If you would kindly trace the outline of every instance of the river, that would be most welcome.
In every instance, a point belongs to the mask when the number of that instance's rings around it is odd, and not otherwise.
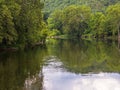
[[[5,51],[0,53],[0,90],[120,90],[120,50],[116,41],[98,41],[94,40],[90,41],[76,40],[56,40],[52,39],[47,41],[46,46],[39,46],[32,49],[28,50],[13,52],[7,51],[6,53]]]

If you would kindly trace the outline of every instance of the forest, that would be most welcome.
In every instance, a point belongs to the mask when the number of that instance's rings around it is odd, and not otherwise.
[[[45,36],[44,31],[46,30],[46,26],[43,20],[43,16],[41,11],[44,5],[44,4],[39,1],[41,0],[0,0],[0,41],[1,45],[13,45],[18,44],[31,45],[37,42],[43,42],[45,40]]]
[[[44,8],[45,12],[52,12],[56,9],[62,9],[70,5],[85,5],[90,6],[93,10],[97,11],[101,11],[105,9],[107,6],[112,5],[119,2],[119,0],[41,0],[44,1],[44,6],[45,4]]]
[[[46,4],[44,5],[48,6],[43,10],[46,10],[48,11],[48,13],[45,11],[45,18],[43,19],[47,20],[48,26],[48,28],[52,31],[56,32],[56,34],[62,34],[66,35],[70,37],[74,37],[81,38],[81,37],[86,38],[86,37],[91,38],[103,38],[114,37],[118,36],[120,27],[120,5],[119,1],[115,0],[103,0],[105,1],[99,0],[92,0],[84,1],[72,0],[74,1],[68,0],[63,0],[69,4],[62,3],[61,4],[57,2],[53,3],[55,1],[53,0],[48,1],[46,0]],[[51,7],[49,7],[50,4],[54,4],[59,7],[57,9],[54,5]],[[50,8],[50,11],[49,11],[46,9]],[[68,3],[67,1],[68,1],[70,2]],[[77,3],[78,1],[79,3]],[[80,3],[80,5],[78,4]],[[57,4],[59,5],[56,5]],[[61,6],[62,5],[64,6]],[[49,19],[46,19],[47,18]]]
[[[91,37],[96,38],[113,37],[118,36],[120,27],[120,5],[119,0],[69,0],[0,0],[0,45],[11,45],[22,44],[28,46],[33,45],[36,43],[44,43],[47,37],[53,36],[66,35],[70,37],[81,38]]]

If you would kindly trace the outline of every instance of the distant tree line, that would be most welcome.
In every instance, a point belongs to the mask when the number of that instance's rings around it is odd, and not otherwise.
[[[103,11],[96,11],[94,12],[92,8],[90,6],[82,5],[71,5],[61,10],[56,10],[49,15],[48,20],[47,19],[49,29],[54,32],[54,30],[58,30],[60,34],[66,34],[72,36],[80,37],[84,36],[84,37],[88,36],[95,37],[100,37],[104,38],[105,37],[114,36],[118,34],[119,33],[120,25],[120,4],[118,3],[114,5],[110,5]]]
[[[40,0],[44,2],[44,7],[43,11],[45,15],[44,18],[45,19],[47,19],[50,13],[51,13],[55,10],[62,9],[68,6],[73,5],[85,5],[91,7],[92,11],[95,11],[93,12],[98,11],[104,11],[106,8],[107,7],[110,5],[113,5],[119,2],[120,2],[119,0]]]

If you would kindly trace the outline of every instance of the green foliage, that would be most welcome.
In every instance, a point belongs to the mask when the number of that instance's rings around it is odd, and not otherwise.
[[[103,37],[104,33],[105,35],[104,27],[106,19],[105,15],[104,14],[100,12],[97,12],[93,14],[92,13],[88,24],[89,26],[88,30],[87,30],[83,33],[88,34],[89,33],[93,34],[94,37],[100,37],[98,36],[102,37],[101,36]]]
[[[35,0],[37,1],[25,1],[27,2],[22,1],[25,3],[20,3],[21,7],[20,15],[18,16],[19,20],[18,18],[17,23],[16,25],[17,27],[17,31],[19,35],[19,42],[24,42],[30,44],[38,42],[40,39],[40,33],[43,28],[42,15],[41,11],[42,7],[42,5],[39,0]]]
[[[90,7],[84,6],[78,6],[72,5],[70,6],[65,8],[65,9],[53,12],[48,19],[48,25],[50,29],[55,29],[59,30],[61,34],[68,34],[68,35],[80,37],[85,30],[86,28],[87,30],[87,23],[89,19],[90,13],[91,15],[91,11]]]
[[[108,6],[104,12],[96,11],[98,12],[93,12],[91,8],[89,6],[81,5],[83,6],[77,5],[71,5],[67,7],[62,10],[57,10],[52,13],[51,14],[48,19],[48,25],[49,29],[55,29],[59,30],[61,34],[68,34],[69,36],[76,37],[86,36],[89,35],[91,37],[99,38],[103,38],[109,36],[115,36],[115,35],[120,33],[120,4],[119,3],[117,4]]]
[[[50,16],[47,21],[48,23],[48,27],[50,30],[55,29],[59,30],[61,34],[63,33],[62,29],[63,23],[62,24],[63,20],[63,11],[61,10],[56,10],[58,11],[54,11]]]
[[[46,35],[43,34],[43,33],[45,29],[45,25],[43,21],[43,17],[42,12],[41,13],[43,7],[43,3],[40,2],[40,0],[33,0],[35,1],[27,0],[0,0],[0,43],[8,44],[16,43],[17,42],[27,44],[34,44],[34,43],[42,41],[42,40],[43,35],[45,39]]]
[[[55,29],[54,29],[50,31],[49,32],[49,36],[56,36],[60,35],[60,34],[59,30]]]
[[[53,12],[53,11],[58,9],[62,9],[68,6],[73,5],[86,5],[91,7],[93,11],[101,11],[105,9],[103,8],[107,8],[105,7],[116,3],[120,1],[118,0],[41,0],[44,1],[45,5],[44,11],[47,12],[45,11],[49,12]]]
[[[0,42],[2,42],[4,44],[10,44],[16,40],[17,38],[17,33],[14,27],[13,18],[10,11],[6,5],[2,5],[0,9],[0,13],[1,11],[0,16],[0,35],[1,39],[0,37]]]
[[[80,37],[83,33],[85,30],[86,28],[87,30],[87,22],[88,22],[91,11],[91,9],[89,7],[85,6],[77,6],[73,5],[71,6],[70,6],[66,8],[63,10],[64,14],[63,21],[63,29],[65,32],[66,33],[72,36],[76,36]]]
[[[113,36],[114,35],[118,32],[119,32],[120,26],[120,4],[115,4],[117,5],[112,5],[107,8],[106,12],[107,16],[105,17],[107,17],[107,21],[108,25],[107,24],[107,29],[109,29]]]
[[[4,44],[6,45],[18,43],[23,43],[27,45],[36,43],[37,42],[45,42],[45,40],[48,34],[53,35],[66,34],[71,36],[80,37],[85,34],[89,34],[94,36],[97,37],[103,37],[107,35],[113,35],[113,36],[119,33],[120,25],[120,3],[116,4],[119,0],[107,0],[109,1],[103,0],[95,0],[93,1],[89,0],[83,1],[85,0],[49,0],[45,0],[45,8],[43,11],[44,13],[45,11],[45,15],[42,15],[43,4],[40,0],[0,0],[0,44]],[[47,18],[48,28],[43,20],[43,19],[46,20]],[[105,8],[108,6],[107,11]],[[49,27],[51,31],[48,30]],[[116,5],[110,5],[112,4]],[[94,8],[92,7],[95,6]]]

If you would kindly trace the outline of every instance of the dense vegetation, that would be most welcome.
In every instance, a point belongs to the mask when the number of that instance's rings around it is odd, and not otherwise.
[[[47,36],[47,35],[51,36],[66,35],[72,37],[89,37],[87,36],[94,37],[103,37],[114,36],[118,34],[119,33],[120,23],[120,5],[118,0],[67,0],[10,0],[12,1],[6,0],[0,0],[0,44],[3,45],[23,44],[24,45],[32,45],[36,43],[40,42],[44,43]],[[44,1],[44,6],[43,4]]]
[[[48,21],[47,19],[49,29],[54,32],[54,31],[56,32],[58,30],[60,34],[64,34],[68,35],[72,37],[90,37],[101,38],[114,36],[118,35],[120,27],[120,4],[118,3],[117,3],[113,5],[110,5],[105,9],[101,11],[101,7],[99,10],[95,11],[91,6],[85,5],[72,5],[65,7],[65,8],[53,11],[48,18]],[[104,7],[108,5],[105,4]],[[95,3],[98,4],[98,2]],[[109,2],[110,3],[113,1]]]
[[[92,10],[96,11],[100,11],[104,10],[107,6],[112,5],[120,1],[118,0],[41,0],[45,2],[45,4],[44,11],[47,12],[53,12],[55,10],[62,9],[68,6],[73,5],[84,5],[89,6],[93,9]]]
[[[40,0],[0,0],[0,43],[5,45],[9,45],[19,43],[26,44],[24,45],[32,44],[34,43],[43,41],[46,35],[44,32],[46,27],[44,22],[43,21],[42,15],[41,11],[43,7],[43,3],[40,2]]]

